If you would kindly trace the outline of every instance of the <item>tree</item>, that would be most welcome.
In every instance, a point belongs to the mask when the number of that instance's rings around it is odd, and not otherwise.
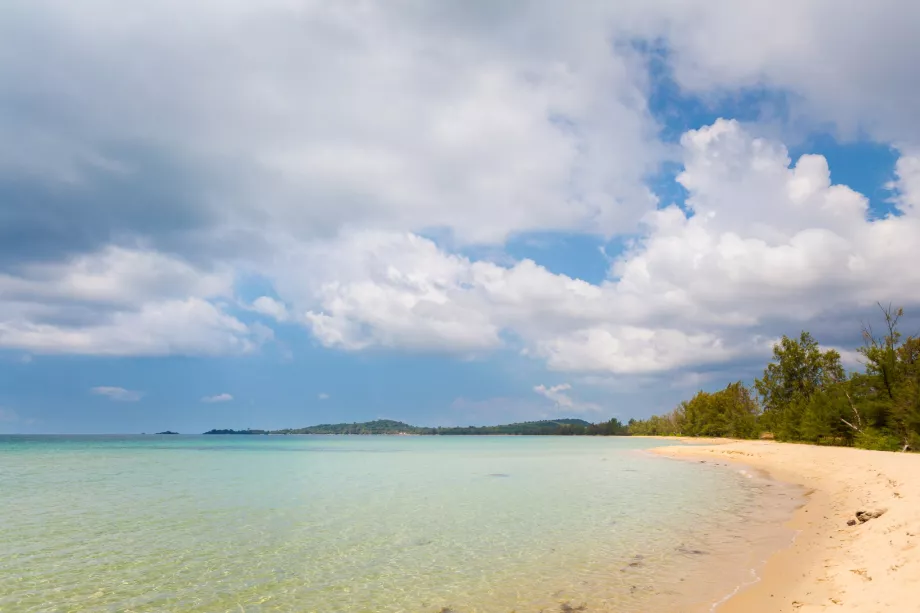
[[[662,416],[653,416],[643,421],[629,420],[629,434],[641,435],[730,437],[735,438],[755,438],[759,433],[757,422],[759,408],[749,389],[740,382],[729,384],[725,389],[712,393],[700,391],[690,400],[681,402],[672,412]]]
[[[802,422],[811,401],[818,393],[846,379],[838,351],[830,350],[822,352],[818,344],[809,333],[803,331],[798,340],[785,336],[773,347],[773,360],[766,368],[762,378],[755,380],[755,387],[762,400],[764,414],[763,425],[772,430],[777,439],[788,440],[799,440],[802,435]]]
[[[859,349],[866,361],[865,373],[854,376],[854,384],[857,388],[867,427],[879,432],[882,437],[889,436],[895,437],[904,450],[915,447],[920,443],[920,339],[912,336],[903,340],[898,325],[904,309],[880,306],[885,324],[885,330],[882,336],[877,336],[869,324],[863,327],[864,346]]]
[[[822,444],[849,445],[878,450],[920,450],[920,339],[916,336],[903,337],[898,327],[904,311],[879,305],[884,317],[884,332],[878,336],[869,324],[863,327],[864,346],[859,350],[865,360],[865,370],[846,376],[838,351],[823,350],[809,333],[803,331],[798,338],[783,337],[773,348],[773,358],[754,385],[762,404],[762,412],[750,391],[740,382],[732,383],[722,390],[711,393],[700,391],[689,400],[681,402],[671,413],[638,421],[631,419],[627,428],[631,434],[704,436],[752,438],[769,429],[777,439],[805,441]]]

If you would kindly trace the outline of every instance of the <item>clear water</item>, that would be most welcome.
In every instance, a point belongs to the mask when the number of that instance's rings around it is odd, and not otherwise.
[[[797,493],[728,466],[662,459],[641,450],[662,442],[622,438],[520,437],[125,436],[73,437],[0,437],[0,611],[376,612],[527,613],[541,611],[708,611],[712,603],[751,577],[751,570],[790,535],[775,527],[797,502]]]

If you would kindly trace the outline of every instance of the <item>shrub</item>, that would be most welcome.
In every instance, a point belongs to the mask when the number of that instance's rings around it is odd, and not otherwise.
[[[900,451],[902,447],[900,439],[894,435],[872,428],[867,428],[857,434],[854,442],[856,447],[863,449],[883,451]]]

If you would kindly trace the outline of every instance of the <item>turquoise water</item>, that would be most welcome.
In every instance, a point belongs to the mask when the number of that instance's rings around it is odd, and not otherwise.
[[[0,611],[403,612],[480,612],[709,610],[712,603],[751,577],[751,570],[790,535],[775,527],[797,502],[796,493],[733,467],[663,459],[641,451],[662,442],[624,438],[520,437],[127,436],[55,437],[0,437]]]

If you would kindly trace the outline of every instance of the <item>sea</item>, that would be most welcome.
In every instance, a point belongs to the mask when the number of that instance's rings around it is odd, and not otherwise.
[[[670,441],[625,437],[108,435],[104,436],[0,436],[0,612],[117,612],[518,613],[594,611],[629,613],[712,611],[730,595],[754,581],[767,556],[790,543],[795,535],[782,524],[803,501],[801,491],[734,464],[666,459],[647,451]]]

